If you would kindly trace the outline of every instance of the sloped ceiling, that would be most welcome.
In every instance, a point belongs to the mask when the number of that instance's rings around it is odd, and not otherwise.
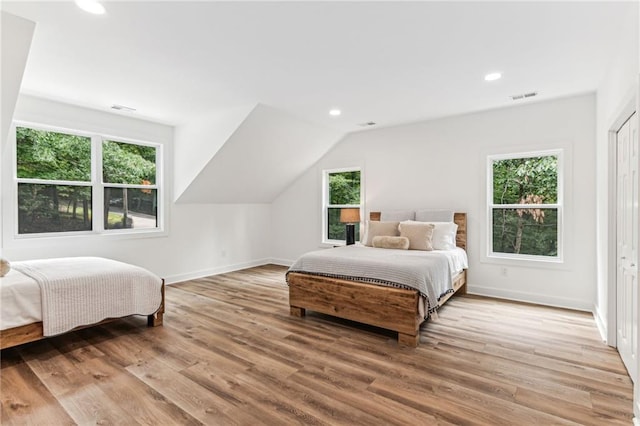
[[[631,28],[637,28],[638,3],[619,1],[573,2],[558,1],[540,2],[316,2],[106,1],[107,14],[99,16],[85,14],[71,1],[1,1],[1,9],[37,23],[20,93],[101,110],[109,110],[113,103],[137,108],[133,116],[178,127],[175,148],[174,199],[182,203],[268,203],[333,146],[343,133],[366,129],[360,124],[372,121],[381,127],[514,105],[511,96],[536,91],[538,96],[517,103],[542,101],[596,90],[608,67],[619,38]],[[503,79],[487,83],[482,76],[495,71],[503,72]],[[342,116],[329,116],[329,109],[341,108]],[[208,110],[226,111],[207,117]]]
[[[209,111],[192,119],[187,123],[176,127],[174,134],[174,150],[173,154],[174,162],[174,198],[178,200],[200,173],[239,127],[248,117],[257,105],[253,104],[249,106],[219,110]]]
[[[1,104],[1,123],[0,138],[3,142],[0,147],[1,152],[9,130],[25,69],[35,27],[35,23],[17,16],[1,11],[0,15],[1,21],[1,73],[1,85],[2,89]]]
[[[341,138],[341,133],[323,126],[308,122],[271,107],[259,104],[248,113],[248,114],[226,141],[209,141],[213,146],[220,145],[219,149],[211,155],[206,163],[199,172],[175,197],[177,203],[270,203],[299,176],[328,151]],[[210,130],[214,134],[216,122],[210,127],[199,125],[202,138],[207,138]],[[178,174],[187,172],[188,168],[181,170],[175,169],[176,182],[184,179]],[[176,150],[191,148],[177,139]],[[177,130],[179,134],[191,133],[182,128]]]
[[[173,125],[182,124],[210,109],[222,109],[263,103],[311,121],[346,132],[362,130],[361,123],[373,121],[381,127],[513,105],[510,96],[535,91],[539,94],[523,102],[539,101],[595,91],[605,74],[617,43],[630,26],[637,25],[638,1],[190,1],[103,1],[107,13],[98,16],[85,13],[71,1],[0,1],[1,9],[38,23],[22,86],[24,94],[105,110],[115,103],[137,108],[134,116]],[[495,71],[503,72],[503,79],[487,83],[482,76]],[[328,115],[330,108],[341,108],[341,117]]]

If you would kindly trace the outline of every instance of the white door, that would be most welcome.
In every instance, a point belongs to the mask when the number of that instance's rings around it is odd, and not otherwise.
[[[635,383],[637,375],[637,324],[638,316],[637,301],[638,227],[638,148],[637,121],[634,114],[617,133],[616,147],[617,151],[617,244],[617,278],[616,282],[617,296],[617,348],[631,378]]]

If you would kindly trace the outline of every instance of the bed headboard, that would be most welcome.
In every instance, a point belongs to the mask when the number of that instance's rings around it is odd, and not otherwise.
[[[456,236],[456,246],[462,248],[466,251],[467,239],[467,213],[455,212],[454,215],[454,221],[458,226]],[[369,219],[372,221],[380,221],[381,212],[370,212]]]

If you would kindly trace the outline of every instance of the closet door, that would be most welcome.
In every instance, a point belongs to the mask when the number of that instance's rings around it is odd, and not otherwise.
[[[637,307],[638,235],[638,150],[637,121],[634,114],[617,133],[616,147],[617,151],[617,165],[616,192],[617,204],[616,208],[617,230],[617,269],[616,273],[617,309],[617,348],[631,378],[635,382],[637,375],[637,333],[638,311]]]

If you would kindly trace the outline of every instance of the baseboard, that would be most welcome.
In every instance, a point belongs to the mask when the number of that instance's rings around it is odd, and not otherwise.
[[[607,329],[607,324],[602,316],[600,311],[597,306],[594,305],[593,310],[593,314],[596,325],[603,341],[603,342],[607,344],[607,334],[608,336]]]
[[[591,302],[572,299],[549,296],[535,293],[531,293],[508,290],[497,288],[477,286],[468,286],[467,293],[478,295],[516,301],[525,302],[549,306],[591,312],[593,307]]]
[[[194,279],[231,272],[239,270],[263,265],[273,263],[271,258],[264,258],[266,259],[261,259],[233,264],[188,273],[172,275],[165,277],[165,284],[169,285],[189,280]]]
[[[269,258],[269,263],[282,266],[290,267],[294,262],[293,260],[284,259],[278,258],[271,258],[270,260]]]

